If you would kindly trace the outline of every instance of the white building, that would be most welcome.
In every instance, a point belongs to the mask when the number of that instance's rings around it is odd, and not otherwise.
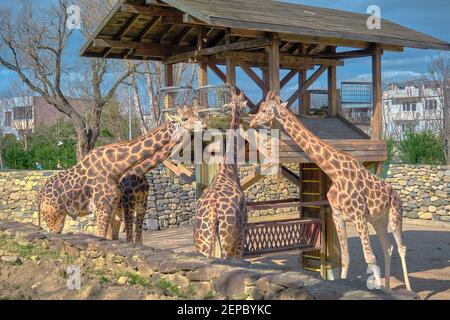
[[[441,130],[443,123],[442,103],[438,93],[434,89],[430,88],[424,83],[410,83],[406,84],[390,84],[383,94],[385,131],[386,135],[397,140],[401,140],[406,132],[411,131],[419,132],[422,131],[430,131],[437,133]]]

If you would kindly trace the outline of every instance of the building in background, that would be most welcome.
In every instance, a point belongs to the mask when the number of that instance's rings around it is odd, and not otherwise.
[[[443,124],[443,112],[441,99],[435,89],[433,89],[425,82],[414,81],[401,84],[389,84],[383,94],[385,135],[396,140],[401,140],[407,132],[412,131],[416,132],[425,131],[430,131],[436,134],[441,132]]]
[[[44,125],[48,126],[53,124],[58,120],[65,116],[58,111],[41,97],[29,96],[27,97],[23,97],[9,98],[0,100],[0,132],[4,134],[10,134],[14,135],[18,138],[33,131],[38,127]],[[71,101],[75,107],[82,108],[83,104],[83,100],[71,100]]]

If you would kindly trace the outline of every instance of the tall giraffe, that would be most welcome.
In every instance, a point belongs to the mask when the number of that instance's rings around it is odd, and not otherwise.
[[[204,192],[197,202],[194,229],[194,240],[197,251],[209,257],[230,259],[242,257],[245,243],[245,236],[247,232],[247,215],[245,197],[240,182],[237,161],[237,143],[236,139],[240,123],[242,109],[246,107],[247,104],[242,93],[238,96],[233,92],[232,103],[224,107],[231,109],[232,116],[231,129],[228,135],[228,143],[227,152],[222,163],[219,166],[218,173],[210,185]]]
[[[109,225],[113,223],[117,208],[122,192],[120,185],[120,180],[124,174],[143,161],[155,155],[156,161],[161,155],[158,151],[174,141],[180,141],[184,133],[184,129],[193,130],[195,120],[190,118],[177,121],[170,121],[135,140],[113,144],[97,148],[84,157],[78,164],[49,178],[38,194],[39,211],[46,221],[50,232],[61,233],[64,226],[65,219],[67,215],[75,219],[93,212],[96,216],[97,232],[98,237],[106,237]]]
[[[346,221],[352,221],[355,225],[360,237],[364,253],[365,260],[374,276],[377,284],[381,286],[381,280],[380,269],[377,265],[369,239],[368,221],[372,224],[378,235],[383,250],[385,262],[385,287],[390,290],[390,270],[392,250],[388,235],[388,226],[390,226],[398,246],[398,251],[401,259],[405,282],[407,289],[411,291],[406,262],[406,247],[403,242],[402,231],[402,223],[403,209],[401,200],[391,185],[371,173],[359,162],[349,155],[338,150],[329,144],[323,141],[306,128],[299,119],[275,93],[271,92],[268,96],[251,122],[251,128],[269,122],[274,119],[278,120],[286,132],[321,169],[326,173],[333,183],[327,195],[332,211],[333,218],[340,242],[342,266],[341,278],[346,279],[350,260],[347,241],[346,226]]]
[[[150,186],[146,178],[147,173],[155,168],[169,158],[179,144],[177,140],[173,140],[165,145],[152,156],[134,167],[124,174],[120,181],[120,186],[122,193],[121,197],[119,201],[118,209],[115,220],[108,232],[108,238],[114,240],[119,238],[119,234],[120,224],[123,218],[125,224],[126,236],[127,242],[133,242],[133,220],[135,220],[135,230],[136,234],[135,243],[142,244],[142,229],[146,211]],[[199,116],[195,107],[191,108],[187,106],[181,108],[177,108],[177,115],[170,118],[174,121],[178,120],[185,121],[189,119],[199,120]]]

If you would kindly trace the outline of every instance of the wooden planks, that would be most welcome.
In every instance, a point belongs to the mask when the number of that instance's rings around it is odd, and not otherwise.
[[[378,30],[370,30],[367,26],[367,15],[336,10],[281,2],[252,0],[241,1],[237,0],[230,0],[226,2],[219,0],[169,0],[165,2],[181,9],[180,4],[192,10],[206,16],[209,24],[233,28],[238,28],[271,32],[298,34],[313,36],[321,36],[388,44],[399,45],[408,47],[442,49],[449,51],[450,47],[448,43],[386,20],[382,20],[382,28]]]

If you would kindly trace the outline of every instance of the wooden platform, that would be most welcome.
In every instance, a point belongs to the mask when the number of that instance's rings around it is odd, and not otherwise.
[[[304,125],[316,135],[339,150],[345,152],[362,162],[370,162],[383,161],[387,160],[387,144],[383,141],[371,140],[361,132],[351,127],[342,120],[337,118],[322,118],[324,119],[301,118]],[[280,163],[312,163],[311,159],[306,155],[303,151],[290,137],[283,133],[281,137],[280,146]]]

